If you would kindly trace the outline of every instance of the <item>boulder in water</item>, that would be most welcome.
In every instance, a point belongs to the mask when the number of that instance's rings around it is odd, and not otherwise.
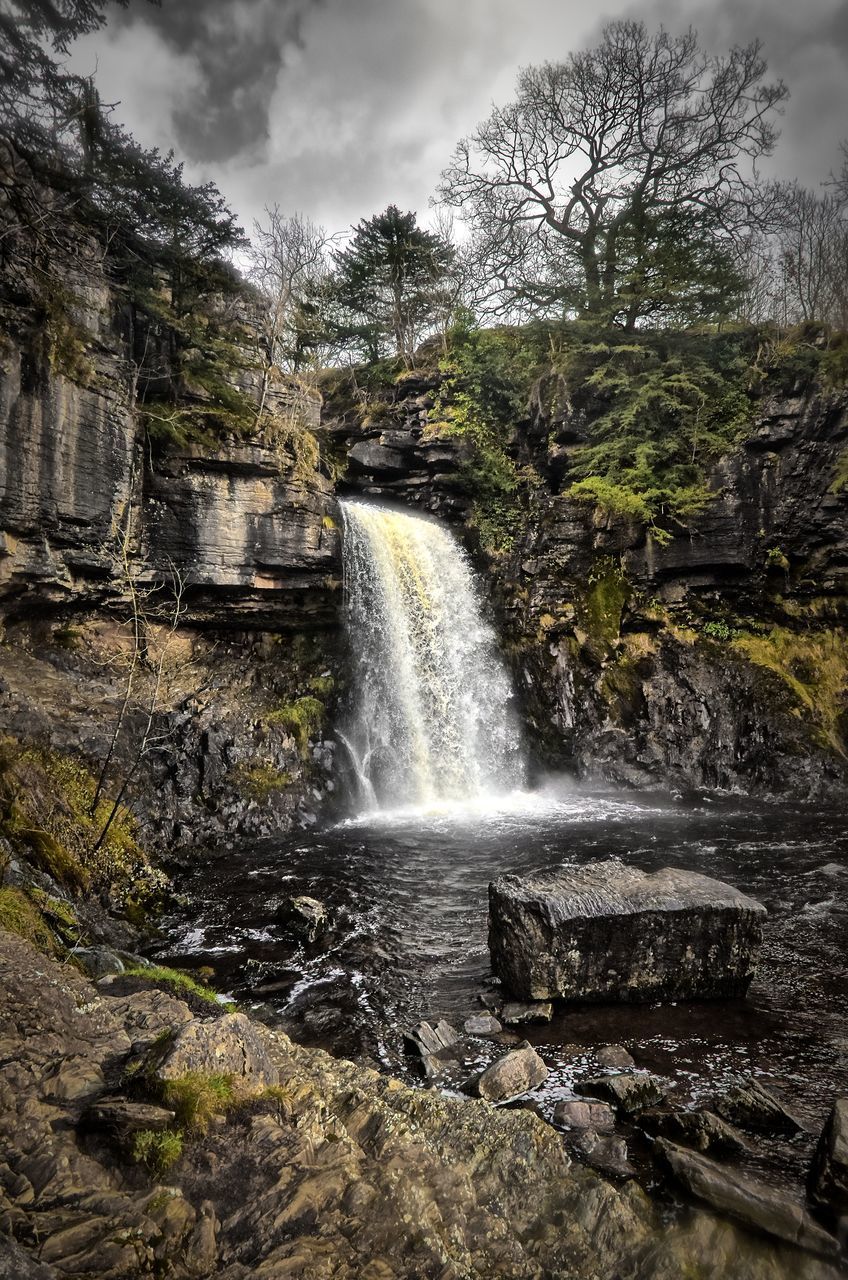
[[[550,1001],[526,1002],[508,1002],[503,1005],[501,1012],[501,1018],[504,1023],[510,1026],[536,1022],[551,1022],[553,1014],[553,1007]]]
[[[771,1135],[792,1135],[803,1131],[804,1126],[777,1098],[755,1079],[750,1078],[715,1098],[713,1103],[714,1109],[724,1120],[753,1132]]]
[[[327,912],[323,903],[307,895],[289,897],[283,904],[280,910],[280,919],[308,942],[314,942],[329,929],[329,925]]]
[[[667,1082],[658,1077],[646,1072],[632,1072],[607,1075],[581,1080],[580,1085],[581,1090],[604,1099],[611,1103],[621,1113],[632,1114],[654,1106],[665,1100],[668,1090]]]
[[[482,1099],[497,1103],[515,1097],[537,1087],[547,1078],[548,1070],[541,1058],[526,1041],[521,1047],[510,1052],[487,1068],[475,1081],[474,1090]]]
[[[494,969],[510,992],[525,1000],[621,1001],[643,1002],[743,996],[754,974],[766,908],[732,886],[691,871],[668,868],[648,874],[613,859],[583,867],[571,867],[524,876],[504,875],[490,886],[489,944]]]
[[[776,1238],[827,1256],[835,1256],[838,1251],[837,1241],[819,1226],[802,1205],[790,1195],[737,1170],[731,1170],[701,1154],[687,1150],[663,1139],[658,1139],[656,1145],[658,1152],[678,1182],[692,1195],[717,1211]]]
[[[492,1036],[496,1035],[502,1031],[502,1026],[500,1022],[493,1014],[487,1014],[473,1015],[464,1021],[464,1031],[469,1035]]]

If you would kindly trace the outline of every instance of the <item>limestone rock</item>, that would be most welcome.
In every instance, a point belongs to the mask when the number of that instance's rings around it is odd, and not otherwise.
[[[629,1160],[626,1141],[622,1137],[609,1133],[599,1133],[591,1127],[578,1133],[571,1144],[591,1167],[606,1175],[614,1177],[631,1177],[635,1171]]]
[[[544,1082],[548,1075],[548,1070],[543,1061],[530,1045],[526,1044],[522,1047],[511,1051],[494,1063],[481,1074],[476,1082],[476,1091],[482,1099],[492,1102],[500,1102],[527,1092]]]
[[[791,1135],[803,1131],[804,1126],[786,1107],[755,1079],[751,1078],[740,1085],[735,1086],[713,1100],[713,1109],[726,1121],[756,1133],[779,1135]]]
[[[719,1116],[708,1110],[648,1110],[639,1115],[639,1124],[647,1133],[668,1138],[706,1153],[721,1155],[740,1155],[750,1150],[749,1145],[738,1131]]]
[[[763,1231],[767,1234],[826,1256],[835,1256],[839,1250],[835,1238],[819,1226],[806,1210],[790,1195],[737,1170],[728,1169],[705,1156],[685,1149],[663,1139],[658,1139],[657,1147],[677,1181],[692,1195],[708,1204],[717,1211],[735,1218],[747,1226]]]
[[[810,1198],[825,1219],[834,1225],[848,1213],[848,1099],[843,1098],[836,1101],[821,1135],[811,1166],[808,1190]]]
[[[537,1001],[528,1003],[516,1002],[508,1002],[503,1005],[501,1012],[501,1018],[504,1023],[511,1026],[535,1022],[551,1022],[553,1014],[553,1007],[551,1001]]]
[[[509,991],[526,1000],[647,1001],[743,996],[754,973],[765,910],[762,905],[728,885],[693,872],[668,868],[648,874],[615,860],[523,876],[505,875],[490,885],[489,943],[494,968]]]
[[[668,1082],[646,1072],[633,1072],[587,1078],[580,1081],[580,1089],[607,1100],[619,1111],[625,1114],[632,1114],[656,1105],[664,1100],[668,1091]]]
[[[460,1037],[458,1032],[448,1023],[443,1018],[434,1024],[422,1021],[411,1030],[405,1034],[405,1039],[422,1057],[426,1054],[435,1054],[459,1041]]]
[[[257,1091],[279,1083],[279,1072],[272,1060],[267,1043],[259,1027],[241,1013],[232,1013],[219,1018],[206,1020],[194,1019],[178,1031],[171,1045],[155,1068],[155,1078],[164,1082],[192,1072],[231,1074],[244,1091]]]
[[[613,1129],[615,1124],[615,1115],[610,1106],[603,1102],[595,1102],[575,1099],[560,1102],[554,1107],[553,1118],[555,1123],[574,1130],[582,1130],[607,1131]]]
[[[468,1035],[493,1036],[502,1031],[501,1022],[491,1014],[483,1014],[470,1017],[464,1021],[464,1030]]]
[[[148,1103],[130,1101],[121,1097],[101,1098],[87,1109],[82,1118],[83,1124],[91,1128],[100,1128],[125,1136],[144,1129],[159,1131],[166,1130],[175,1118],[175,1113],[163,1107]]]

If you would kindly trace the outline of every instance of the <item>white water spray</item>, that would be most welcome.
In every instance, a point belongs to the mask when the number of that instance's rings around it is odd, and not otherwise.
[[[519,730],[510,707],[512,692],[491,628],[483,618],[479,594],[466,554],[446,529],[433,520],[357,501],[341,503],[344,520],[344,565],[355,682],[354,713],[339,735],[349,751],[360,787],[360,807],[370,810],[471,800],[521,787],[524,774]]]

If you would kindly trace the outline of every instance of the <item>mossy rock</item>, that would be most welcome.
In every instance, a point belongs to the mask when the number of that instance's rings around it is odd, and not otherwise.
[[[301,756],[305,757],[308,753],[309,740],[321,727],[325,714],[325,706],[321,700],[308,694],[267,714],[266,721],[269,725],[278,725],[289,731],[296,739]]]
[[[5,886],[0,889],[0,927],[18,935],[31,943],[44,953],[50,955],[55,955],[57,950],[55,939],[39,911],[27,894],[17,887]]]
[[[91,877],[75,855],[64,846],[50,833],[39,828],[16,827],[13,834],[25,845],[34,863],[60,885],[71,892],[84,892],[90,887]]]
[[[230,774],[231,780],[238,791],[245,796],[260,803],[265,803],[274,793],[285,791],[294,781],[292,774],[269,765],[260,765],[251,766],[238,766]]]

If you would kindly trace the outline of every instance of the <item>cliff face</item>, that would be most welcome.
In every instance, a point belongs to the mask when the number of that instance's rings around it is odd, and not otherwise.
[[[318,399],[310,393],[292,405],[292,387],[273,374],[264,389],[241,325],[244,364],[229,371],[233,392],[267,413],[257,430],[214,434],[202,429],[209,393],[179,376],[168,326],[136,311],[95,262],[87,262],[57,320],[18,289],[0,293],[0,598],[4,640],[0,662],[0,733],[82,757],[96,774],[117,734],[107,785],[113,795],[126,780],[148,844],[197,841],[236,832],[262,834],[312,820],[332,778],[332,744],[327,742],[338,661],[337,615],[341,581],[340,540],[333,487],[314,459],[297,451],[317,421]],[[144,370],[153,364],[162,382],[177,387],[177,406],[190,405],[201,430],[157,442],[139,399]],[[133,636],[140,613],[144,632],[134,660]],[[79,255],[92,248],[81,238]]]

